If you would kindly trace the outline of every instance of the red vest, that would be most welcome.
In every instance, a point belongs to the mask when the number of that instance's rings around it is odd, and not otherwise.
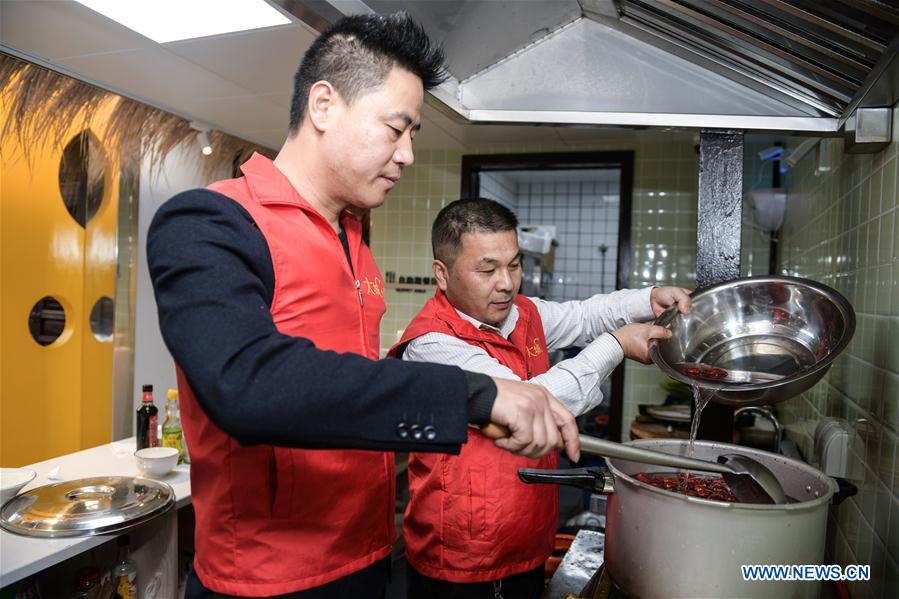
[[[543,563],[552,552],[558,511],[558,488],[553,485],[528,485],[519,481],[517,474],[518,467],[556,469],[559,458],[555,452],[539,460],[519,457],[499,449],[476,429],[470,428],[467,442],[458,456],[424,453],[410,453],[408,470],[410,497],[403,528],[407,560],[421,573],[432,578],[462,583],[491,581],[533,569]],[[399,347],[420,336],[434,332],[450,335],[481,348],[524,380],[546,372],[549,365],[542,322],[534,303],[522,296],[515,297],[520,317],[508,341],[496,332],[480,330],[459,316],[439,290],[426,304],[405,330],[403,337],[390,353],[394,356]]]
[[[395,539],[394,518],[395,491],[394,454],[370,451],[292,449],[267,445],[243,446],[215,426],[205,415],[179,367],[178,379],[185,433],[190,442],[192,498],[196,513],[196,571],[204,586],[221,594],[260,596],[278,595],[319,586],[358,571],[387,556]],[[278,330],[283,334],[308,338],[320,349],[355,353],[378,359],[380,319],[385,311],[382,278],[368,247],[362,242],[360,223],[346,212],[340,218],[347,235],[355,276],[351,272],[340,240],[325,218],[308,204],[270,160],[256,154],[241,167],[245,177],[215,183],[209,188],[233,199],[247,210],[266,239],[272,259],[275,283],[271,314]],[[360,483],[359,473],[365,473],[364,484]]]

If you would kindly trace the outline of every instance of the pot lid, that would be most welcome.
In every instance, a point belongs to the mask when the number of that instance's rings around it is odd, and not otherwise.
[[[169,485],[151,479],[120,476],[110,476],[79,479],[42,486],[21,494],[4,504],[0,513],[0,527],[11,532],[28,536],[53,537],[88,536],[113,532],[128,528],[167,511],[174,503],[174,493]]]

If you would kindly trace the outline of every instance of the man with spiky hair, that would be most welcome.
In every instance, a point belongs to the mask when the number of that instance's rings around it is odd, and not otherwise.
[[[148,259],[163,337],[176,363],[185,435],[192,459],[191,479],[196,521],[196,555],[187,586],[187,597],[383,597],[394,536],[394,451],[459,452],[470,424],[499,423],[511,432],[496,445],[515,454],[537,457],[552,451],[562,436],[573,459],[579,452],[573,416],[543,388],[472,373],[451,366],[378,361],[380,320],[385,310],[382,277],[350,211],[377,208],[413,160],[412,142],[420,126],[423,92],[443,80],[442,53],[406,14],[352,16],[335,23],[307,50],[296,77],[288,137],[274,161],[255,155],[240,167],[244,176],[179,194],[160,207],[148,234]]]

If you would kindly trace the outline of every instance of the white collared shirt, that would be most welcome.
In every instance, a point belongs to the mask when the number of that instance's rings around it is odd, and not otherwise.
[[[624,358],[622,347],[610,333],[628,323],[654,319],[650,299],[652,287],[639,290],[622,290],[607,294],[598,294],[584,301],[552,302],[536,298],[529,298],[536,306],[542,320],[548,351],[575,346],[585,346],[577,356],[558,363],[545,373],[526,381],[544,386],[575,415],[583,414],[601,403],[603,398],[600,388],[602,382]],[[412,361],[433,362],[458,366],[465,370],[483,373],[496,378],[521,380],[513,371],[492,357],[484,350],[455,337],[441,333],[429,333],[410,341],[401,359]],[[457,310],[458,315],[480,329],[493,331],[508,339],[517,324],[519,316],[517,307],[513,304],[508,316],[499,328],[481,322]]]

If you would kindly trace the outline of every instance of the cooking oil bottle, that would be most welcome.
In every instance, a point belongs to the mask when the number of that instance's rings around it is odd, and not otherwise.
[[[184,441],[183,430],[180,417],[180,412],[178,400],[178,392],[174,389],[168,389],[167,395],[166,412],[166,416],[162,428],[162,446],[176,448],[179,452],[179,463],[189,463],[189,459]]]
[[[115,588],[115,599],[137,599],[137,571],[135,565],[129,560],[129,545],[130,539],[126,534],[118,538],[119,557],[113,573]]]

